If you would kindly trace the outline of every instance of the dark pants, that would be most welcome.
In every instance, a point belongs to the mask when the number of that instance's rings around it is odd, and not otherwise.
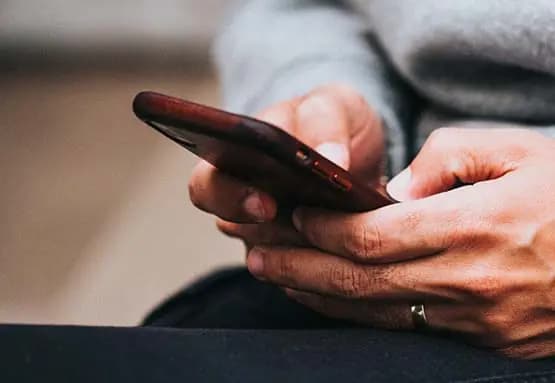
[[[148,316],[143,328],[107,328],[28,326],[0,326],[0,382],[7,382],[109,382],[319,382],[555,382],[555,360],[529,361],[510,360],[484,350],[478,350],[448,338],[405,332],[391,332],[353,327],[347,323],[324,318],[287,299],[278,288],[253,280],[244,269],[232,269],[216,273],[184,290],[166,302]]]

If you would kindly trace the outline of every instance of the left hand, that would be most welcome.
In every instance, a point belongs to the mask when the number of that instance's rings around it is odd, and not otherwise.
[[[317,249],[256,247],[249,254],[247,262],[250,271],[259,278],[283,286],[292,298],[323,314],[385,328],[413,328],[409,305],[424,304],[431,329],[455,332],[474,344],[493,348],[509,356],[535,358],[555,355],[555,141],[527,130],[509,129],[478,130],[442,129],[433,133],[411,166],[388,184],[388,192],[404,202],[366,213],[350,214],[303,208],[296,211],[294,218],[297,227]],[[454,189],[460,183],[468,185]]]
[[[381,186],[381,178],[384,166],[385,142],[383,128],[380,117],[356,90],[342,84],[328,84],[316,88],[304,95],[282,101],[265,109],[257,117],[282,129],[312,147],[325,157],[372,185]],[[241,181],[222,172],[203,160],[194,171],[190,181],[190,198],[196,206],[218,217],[217,225],[220,230],[229,236],[241,239],[248,249],[257,245],[274,245],[305,246],[306,241],[292,225],[290,213],[282,212],[273,196]]]

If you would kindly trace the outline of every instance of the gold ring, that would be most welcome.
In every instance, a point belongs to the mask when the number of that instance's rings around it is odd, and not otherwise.
[[[419,304],[415,305],[411,305],[410,308],[413,324],[415,329],[424,329],[428,328],[428,322],[425,310],[424,304]]]

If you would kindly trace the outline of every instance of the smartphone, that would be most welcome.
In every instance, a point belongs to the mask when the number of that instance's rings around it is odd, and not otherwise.
[[[259,120],[153,92],[140,92],[133,101],[133,110],[137,117],[162,134],[222,171],[266,192],[275,197],[281,207],[308,206],[355,212],[372,210],[393,203],[393,199],[362,181],[357,179],[347,171],[325,158],[304,143],[277,127]]]

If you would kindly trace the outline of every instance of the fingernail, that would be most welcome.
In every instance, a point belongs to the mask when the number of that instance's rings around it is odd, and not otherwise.
[[[258,192],[254,192],[249,195],[245,199],[243,203],[243,208],[247,214],[258,222],[264,222],[266,219],[266,212],[260,195]]]
[[[249,253],[247,259],[247,267],[250,273],[258,277],[262,275],[264,267],[263,257],[261,252],[254,247]]]
[[[316,151],[323,156],[343,168],[348,170],[349,162],[349,151],[346,145],[338,143],[332,142],[326,142],[317,146]]]
[[[300,208],[296,208],[298,209],[295,209],[292,216],[292,220],[295,228],[299,231],[303,230],[302,229],[302,211]]]
[[[397,175],[387,184],[386,189],[389,195],[398,201],[403,201],[411,199],[409,191],[412,175],[410,168],[406,168],[401,172]]]

